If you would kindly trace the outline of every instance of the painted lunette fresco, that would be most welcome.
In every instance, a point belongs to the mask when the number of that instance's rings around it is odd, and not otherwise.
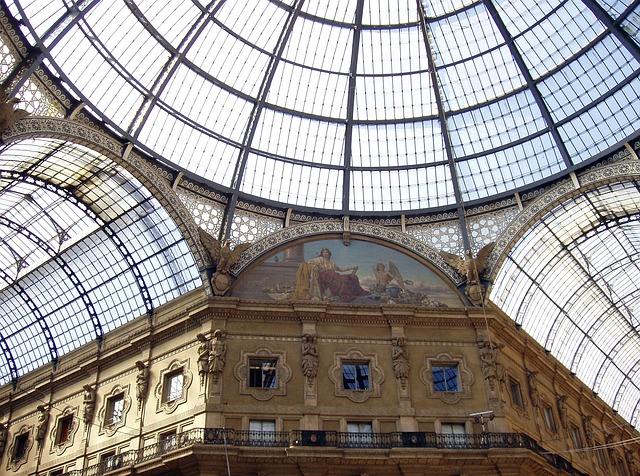
[[[248,299],[287,301],[304,300],[361,304],[406,304],[435,307],[459,307],[464,305],[454,290],[431,269],[418,261],[398,251],[373,242],[352,240],[350,246],[344,246],[341,239],[327,239],[296,244],[267,258],[238,280],[231,291],[233,296]]]

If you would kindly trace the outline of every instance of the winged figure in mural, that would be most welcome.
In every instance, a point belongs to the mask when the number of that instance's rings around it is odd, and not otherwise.
[[[211,279],[211,284],[216,295],[224,295],[229,289],[231,283],[230,270],[239,260],[240,256],[251,246],[251,243],[243,243],[237,245],[231,250],[231,240],[227,239],[222,241],[215,238],[200,228],[198,228],[200,239],[203,245],[208,252],[212,261],[216,267],[215,271]]]
[[[465,259],[456,255],[444,252],[440,252],[445,262],[451,266],[467,278],[466,287],[466,293],[474,305],[481,305],[484,295],[485,288],[480,281],[480,277],[486,268],[489,256],[495,245],[494,241],[486,245],[480,250],[474,259],[470,250],[465,250]]]
[[[381,259],[374,268],[374,273],[376,277],[376,291],[380,293],[387,291],[391,284],[395,281],[400,289],[405,289],[405,284],[409,285],[414,284],[410,281],[404,280],[397,266],[392,261],[388,261],[388,271],[386,268],[384,263]]]
[[[6,92],[3,88],[0,87],[0,133],[1,133],[9,129],[19,120],[28,116],[29,114],[26,110],[20,109],[14,109],[15,105],[21,101],[17,98],[8,99]]]

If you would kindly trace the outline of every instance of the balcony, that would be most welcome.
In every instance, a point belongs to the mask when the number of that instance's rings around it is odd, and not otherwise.
[[[269,432],[243,431],[221,428],[200,428],[190,430],[176,435],[172,435],[171,439],[109,457],[97,464],[84,469],[66,473],[62,476],[96,476],[136,466],[153,460],[179,456],[179,451],[184,451],[198,447],[201,452],[208,445],[223,448],[225,454],[234,449],[251,447],[256,448],[289,448],[302,447],[310,450],[314,447],[341,449],[388,450],[396,448],[411,448],[427,452],[431,449],[464,451],[469,450],[512,449],[529,450],[540,456],[550,465],[571,475],[587,476],[574,468],[569,461],[544,449],[533,439],[527,435],[518,433],[493,433],[462,435],[454,434],[440,434],[431,432],[354,433],[314,430],[296,430],[285,432]]]

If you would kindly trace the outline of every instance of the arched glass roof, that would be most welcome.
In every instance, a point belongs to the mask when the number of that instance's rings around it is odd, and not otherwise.
[[[105,333],[202,284],[194,258],[174,222],[155,197],[125,170],[100,154],[76,144],[50,139],[32,139],[6,145],[0,151],[0,303],[0,384],[16,379],[22,374],[50,362],[56,362],[60,356],[92,340],[101,340]]]
[[[633,2],[580,0],[510,1],[325,0],[321,1],[255,0],[249,9],[244,2],[163,0],[81,1],[69,4],[60,0],[12,1],[6,2],[30,42],[45,52],[39,57],[96,116],[151,155],[210,182],[231,193],[294,206],[346,212],[396,212],[451,207],[527,187],[579,167],[638,131],[640,102],[638,12]]]
[[[574,183],[581,172],[630,141],[637,152],[640,120],[640,0],[487,0],[483,1],[357,0],[255,0],[250,2],[183,0],[1,0],[26,47],[14,64],[0,63],[0,76],[12,95],[32,90],[31,77],[45,76],[123,142],[212,191],[218,223],[234,223],[234,204],[246,201],[249,212],[264,205],[321,218],[345,215],[386,220],[406,213],[416,219],[446,216],[460,219],[424,236],[435,239],[444,229],[446,239],[476,250],[497,233],[496,217],[465,222],[465,210],[509,197],[532,196],[571,173]],[[93,151],[62,141],[32,140],[8,145],[1,151],[0,244],[3,283],[0,346],[6,361],[0,362],[0,383],[10,380],[200,284],[194,260],[175,224],[153,196],[122,168]],[[638,289],[638,184],[630,179],[586,191],[556,206],[526,232],[504,260],[491,291],[491,299],[632,424],[640,423]],[[80,178],[94,187],[70,185]],[[103,258],[95,259],[96,249],[105,249]],[[260,220],[247,212],[243,220]]]
[[[505,261],[491,292],[492,299],[500,307],[571,371],[632,424],[640,423],[640,274],[640,182],[626,181],[602,186],[556,206],[528,230]]]

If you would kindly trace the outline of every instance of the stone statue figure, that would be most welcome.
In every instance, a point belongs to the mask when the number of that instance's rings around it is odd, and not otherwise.
[[[214,331],[209,354],[209,363],[208,370],[212,375],[213,379],[213,383],[217,383],[220,375],[225,367],[226,349],[225,336],[222,330],[218,329]]]
[[[136,396],[138,404],[138,411],[140,411],[144,402],[146,398],[147,394],[149,379],[149,371],[148,367],[144,362],[140,361],[136,361],[136,365],[138,369],[136,377]]]
[[[394,373],[397,379],[399,379],[403,388],[406,387],[409,369],[408,354],[406,348],[406,340],[402,337],[392,339],[392,358]]]
[[[95,389],[90,385],[86,383],[83,387],[84,391],[83,396],[83,419],[85,424],[88,425],[92,421],[96,402],[96,398]]]
[[[527,378],[530,398],[533,406],[538,408],[540,404],[540,398],[539,394],[537,377],[538,373],[537,371],[528,371],[527,374]]]
[[[496,381],[504,382],[505,378],[505,374],[504,369],[498,361],[498,356],[499,352],[504,346],[504,344],[491,343],[488,339],[479,344],[480,350],[480,359],[484,378],[488,383],[491,390],[494,391]]]
[[[640,473],[637,469],[635,461],[634,452],[634,451],[629,450],[625,450],[624,455],[625,453],[625,458],[629,472],[630,476],[638,476]],[[1,456],[1,452],[0,450],[0,454]]]
[[[306,334],[302,337],[303,344],[302,345],[302,367],[303,373],[307,378],[309,382],[316,377],[319,363],[318,359],[319,355],[316,343],[318,338],[314,335]]]
[[[568,397],[565,395],[558,395],[557,398],[557,404],[559,415],[560,422],[563,428],[567,429],[569,425],[568,412],[567,403]]]
[[[38,417],[38,422],[36,430],[36,434],[35,438],[39,446],[43,444],[46,435],[48,423],[50,415],[49,412],[44,405],[38,405],[37,410],[41,413]]]
[[[465,250],[465,257],[463,258],[453,254],[441,251],[440,254],[446,263],[448,264],[461,274],[466,276],[466,285],[465,292],[471,302],[476,306],[482,305],[484,301],[485,289],[480,280],[480,277],[485,270],[487,265],[489,256],[495,245],[493,242],[486,245],[480,250],[474,259],[470,250]]]
[[[203,387],[205,380],[205,378],[209,371],[209,361],[211,350],[211,344],[210,340],[205,337],[203,333],[198,333],[196,337],[200,343],[198,350],[198,370],[200,378],[200,383]]]
[[[594,433],[592,422],[592,416],[588,415],[582,417],[582,419],[584,432],[585,433],[585,437],[589,445],[593,445],[593,431]]]
[[[8,431],[6,426],[4,424],[0,423],[0,458],[1,460],[6,444]]]
[[[231,240],[227,240],[221,241],[215,238],[200,228],[198,228],[201,243],[208,252],[211,260],[215,266],[215,271],[211,279],[212,288],[215,295],[225,295],[230,288],[231,283],[230,270],[233,265],[237,263],[242,253],[252,245],[248,243],[237,244],[232,250],[231,248]]]

